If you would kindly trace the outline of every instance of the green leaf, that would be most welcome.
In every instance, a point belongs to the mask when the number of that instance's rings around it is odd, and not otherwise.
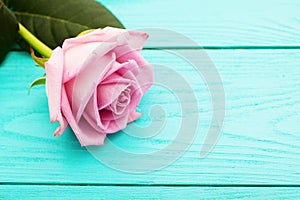
[[[83,31],[90,29],[102,28],[108,26],[123,28],[123,26],[115,16],[101,4],[93,0],[41,0],[7,0],[5,1],[21,23],[38,38],[52,49],[61,45],[66,38],[74,37]],[[20,45],[24,47],[24,41]]]
[[[15,40],[18,30],[18,22],[16,18],[12,12],[4,5],[3,1],[0,1],[0,30],[1,28],[0,35],[0,64],[4,59],[5,57],[9,50],[10,50],[11,46]]]
[[[31,89],[35,86],[41,85],[45,85],[46,81],[46,77],[44,76],[39,78],[38,78],[33,81],[30,85],[28,90],[28,94],[29,94]]]

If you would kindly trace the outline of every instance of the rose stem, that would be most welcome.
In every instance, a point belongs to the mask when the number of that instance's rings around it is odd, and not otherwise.
[[[20,23],[19,24],[19,33],[29,44],[33,48],[42,55],[47,58],[51,58],[50,57],[52,53],[52,50],[38,39],[29,31]]]

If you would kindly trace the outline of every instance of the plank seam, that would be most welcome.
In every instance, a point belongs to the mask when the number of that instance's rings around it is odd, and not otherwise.
[[[291,185],[283,184],[232,184],[122,184],[116,184],[110,183],[112,184],[92,183],[87,183],[83,184],[77,183],[41,183],[23,182],[19,183],[15,182],[2,182],[0,185],[20,185],[41,186],[108,186],[129,187],[150,187],[148,186],[155,187],[243,187],[260,188],[279,187],[277,188],[299,187],[300,189],[300,184],[289,184]]]

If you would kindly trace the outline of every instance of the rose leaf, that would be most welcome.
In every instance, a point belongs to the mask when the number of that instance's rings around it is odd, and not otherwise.
[[[68,38],[77,36],[81,32],[90,29],[102,28],[109,26],[120,28],[124,28],[118,19],[107,9],[102,5],[94,0],[50,0],[52,1],[44,0],[5,0],[8,6],[22,24],[40,40],[52,49],[58,46],[62,45],[63,41]],[[19,38],[19,44],[28,50],[29,48],[25,41]]]
[[[18,22],[16,18],[12,12],[4,5],[3,1],[0,1],[0,30],[1,28],[0,35],[0,63],[2,62],[9,51],[11,47],[11,46],[15,40],[18,30]]]

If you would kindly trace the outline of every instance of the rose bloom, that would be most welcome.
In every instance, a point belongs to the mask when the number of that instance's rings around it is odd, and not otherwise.
[[[82,146],[93,145],[103,145],[106,134],[113,133],[125,128],[127,124],[139,118],[141,114],[135,111],[143,95],[153,83],[153,70],[151,66],[139,53],[148,37],[146,33],[128,30],[107,27],[103,29],[98,29],[82,36],[65,40],[62,46],[53,50],[51,58],[45,63],[46,75],[46,87],[51,123],[58,121],[60,125],[53,135],[58,136],[62,134],[69,124]]]

